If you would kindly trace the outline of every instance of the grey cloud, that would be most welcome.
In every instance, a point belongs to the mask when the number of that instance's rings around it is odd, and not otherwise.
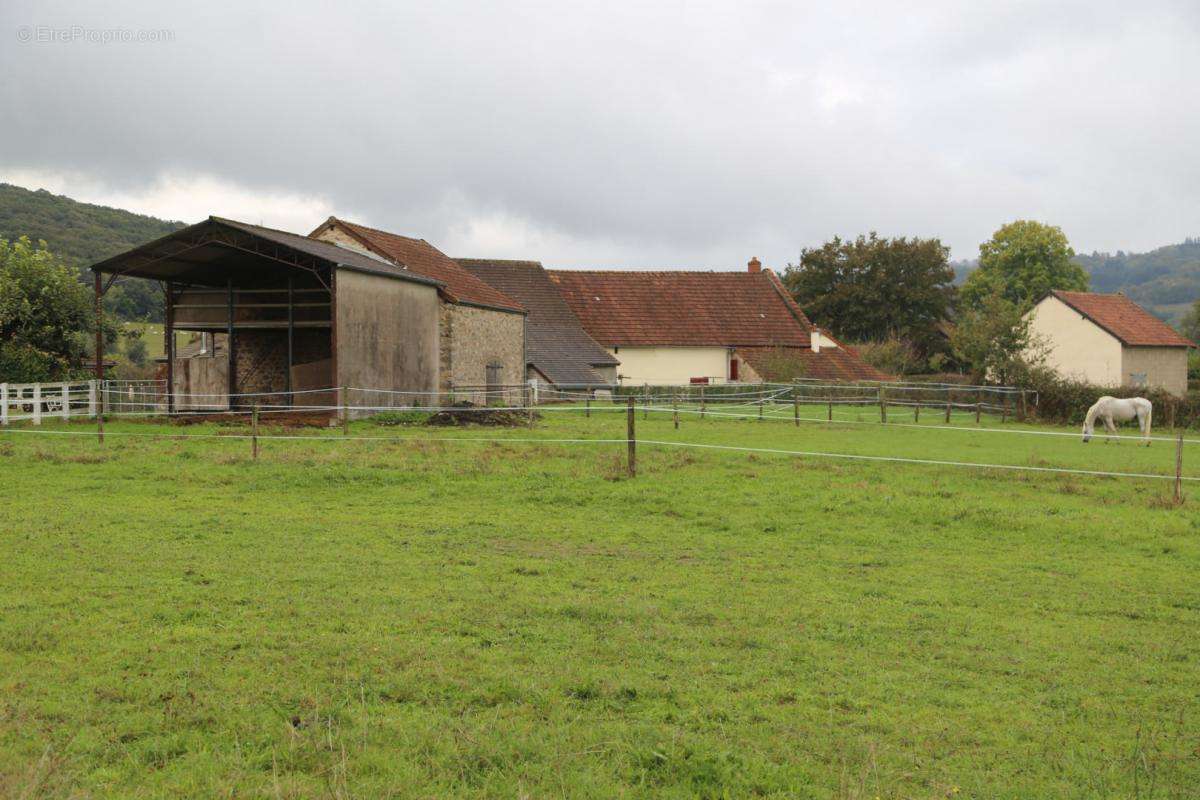
[[[381,226],[421,235],[456,251],[463,224],[479,219],[512,220],[542,233],[548,251],[473,254],[539,257],[549,262],[731,266],[754,254],[777,266],[830,236],[866,232],[941,236],[962,258],[1004,221],[1026,215],[1061,224],[1079,249],[1142,249],[1200,233],[1200,169],[1191,151],[1200,129],[1194,85],[1200,66],[1198,13],[1191,3],[1098,3],[898,4],[626,5],[567,3],[350,5],[307,2],[252,5],[126,3],[106,9],[9,2],[0,13],[0,101],[10,117],[0,129],[0,180],[5,168],[81,172],[128,193],[170,171],[210,175],[252,188],[320,196]],[[14,33],[22,25],[171,29],[175,40],[159,44],[17,43]]]

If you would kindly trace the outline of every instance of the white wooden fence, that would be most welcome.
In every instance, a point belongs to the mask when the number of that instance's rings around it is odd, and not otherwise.
[[[40,425],[44,417],[67,419],[83,416],[92,417],[96,416],[99,393],[97,380],[78,382],[40,383],[0,383],[0,424],[32,419],[33,424]]]

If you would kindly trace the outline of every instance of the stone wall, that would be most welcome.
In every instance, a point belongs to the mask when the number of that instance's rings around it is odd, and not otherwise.
[[[235,389],[237,394],[284,392],[287,386],[287,330],[250,330],[234,331],[234,356],[236,364]],[[331,353],[329,329],[299,329],[294,332],[293,347],[293,364],[302,364],[329,358]],[[244,405],[256,402],[265,405],[286,403],[286,395],[235,399],[235,405]]]
[[[440,317],[440,331],[441,389],[445,391],[464,386],[481,387],[487,384],[487,366],[493,363],[500,365],[498,380],[500,384],[519,384],[525,382],[524,315],[443,302]]]

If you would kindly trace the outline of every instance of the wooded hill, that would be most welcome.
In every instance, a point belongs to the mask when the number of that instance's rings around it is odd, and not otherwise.
[[[45,240],[50,251],[81,271],[81,277],[90,283],[90,276],[82,276],[82,270],[91,264],[167,234],[184,226],[181,222],[164,220],[119,209],[84,203],[43,190],[34,190],[0,182],[0,238],[12,240],[24,235],[34,241]],[[111,290],[105,304],[113,311],[125,319],[162,319],[162,296],[157,287],[145,281],[128,280]]]

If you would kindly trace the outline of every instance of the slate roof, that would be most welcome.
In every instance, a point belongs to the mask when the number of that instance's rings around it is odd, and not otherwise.
[[[332,224],[338,226],[370,249],[410,271],[442,283],[445,295],[452,302],[521,313],[525,310],[518,302],[474,276],[455,261],[425,240],[408,237],[376,229],[334,217],[330,218],[313,232],[312,237]]]
[[[1167,324],[1151,314],[1122,294],[1105,294],[1054,290],[1051,294],[1115,337],[1128,346],[1195,347],[1195,343],[1184,337]]]
[[[587,334],[540,262],[529,261],[457,258],[458,263],[474,275],[518,302],[527,310],[526,339],[528,363],[552,383],[563,385],[582,384],[592,385],[606,383],[592,367],[618,365],[619,361]]]
[[[756,272],[549,270],[549,274],[589,335],[605,346],[809,346],[810,323],[771,270]]]

